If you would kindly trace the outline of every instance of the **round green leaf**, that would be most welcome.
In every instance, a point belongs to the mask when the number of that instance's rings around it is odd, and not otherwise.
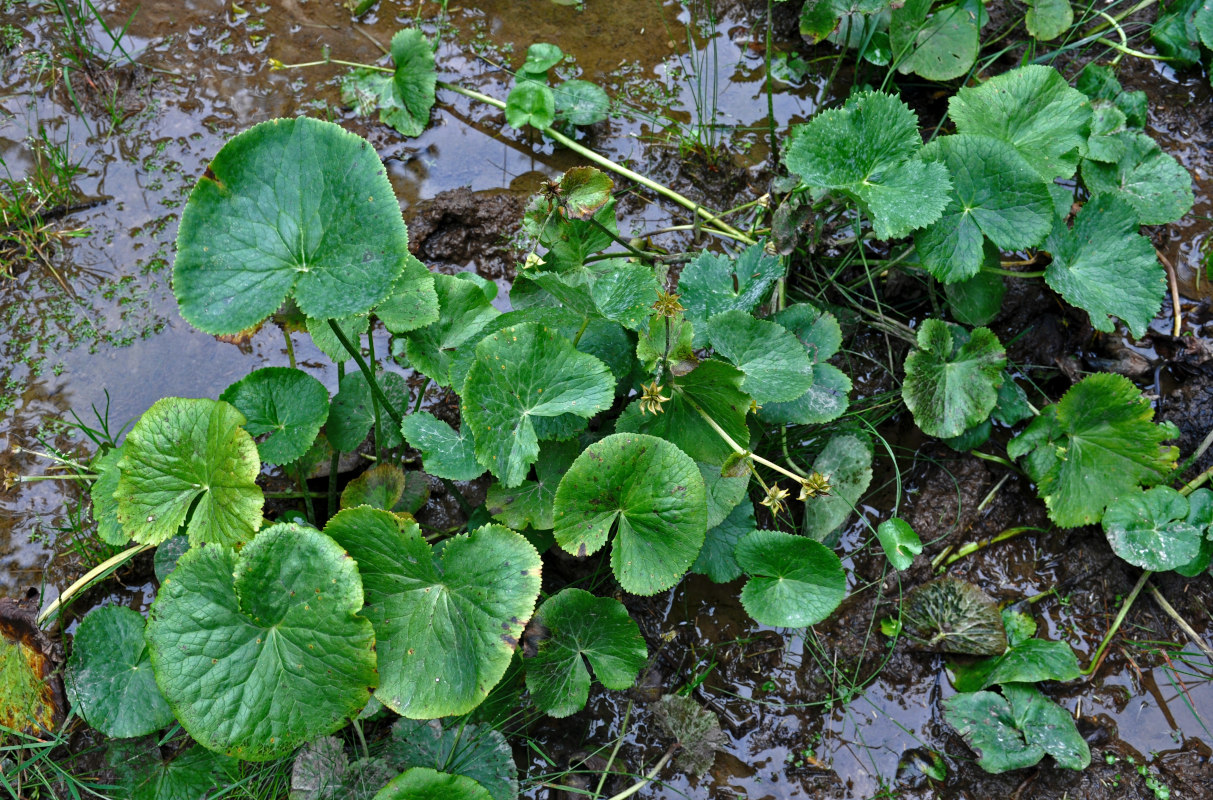
[[[1113,315],[1123,319],[1135,337],[1143,337],[1149,324],[1159,312],[1166,289],[1166,274],[1156,256],[1154,247],[1150,240],[1140,235],[1137,214],[1125,199],[1115,194],[1104,194],[1093,197],[1078,213],[1071,231],[1058,219],[1053,232],[1043,246],[1053,257],[1045,272],[1045,280],[1051,288],[1072,304],[1088,312],[1093,328],[1109,333],[1114,330]]]
[[[945,283],[963,280],[977,274],[982,264],[984,237],[1007,251],[1036,246],[1047,236],[1053,226],[1054,210],[1047,183],[1011,144],[987,135],[959,134],[938,139],[923,149],[923,160],[944,162],[953,178],[953,196],[939,221],[915,235],[916,248],[923,264],[932,275]]]
[[[539,643],[537,654],[527,661],[526,684],[536,705],[552,717],[565,717],[582,709],[587,701],[591,681],[587,661],[598,679],[607,688],[621,690],[631,687],[647,660],[647,648],[638,626],[621,603],[613,598],[599,598],[581,589],[567,588],[543,603],[536,613],[537,629],[547,634]]]
[[[373,800],[493,800],[492,796],[479,783],[463,775],[456,775],[423,767],[415,767],[403,773],[392,780],[374,796]]]
[[[474,432],[476,456],[506,487],[518,486],[525,477],[528,469],[538,456],[540,435],[546,431],[558,434],[546,438],[567,438],[568,432],[560,436],[558,427],[543,427],[548,418],[562,417],[588,418],[610,406],[614,396],[615,382],[607,367],[595,357],[578,352],[571,341],[548,327],[530,323],[506,328],[485,338],[476,347],[476,359],[465,380],[463,394],[464,423]]]
[[[715,315],[707,322],[707,334],[713,349],[740,369],[745,375],[741,388],[759,404],[792,401],[803,395],[813,383],[813,365],[798,338],[776,323],[757,319],[747,312],[735,310]]]
[[[267,367],[255,371],[226,389],[219,399],[231,404],[246,417],[245,430],[254,436],[267,436],[257,444],[261,460],[273,464],[287,464],[303,456],[311,446],[328,416],[329,398],[327,389],[316,379],[300,370],[284,367]]]
[[[1072,177],[1076,171],[1080,155],[1084,152],[1092,110],[1085,95],[1074,88],[1051,66],[1027,65],[996,76],[976,87],[963,87],[949,100],[949,114],[956,124],[958,133],[990,136],[1012,145],[1045,181]],[[1068,0],[1055,0],[1069,9]]]
[[[466,425],[457,432],[447,423],[438,419],[428,412],[417,412],[405,416],[402,425],[402,432],[409,445],[421,452],[425,470],[436,477],[463,481],[472,480],[483,474],[484,468],[476,460],[473,440]]]
[[[403,496],[406,485],[406,474],[395,464],[383,462],[370,468],[346,485],[340,496],[340,508],[345,509],[364,505],[387,511],[394,509]]]
[[[706,497],[703,479],[695,462],[670,442],[643,434],[613,434],[591,445],[574,461],[556,491],[554,536],[565,551],[581,556],[592,554],[604,546],[611,531],[616,530],[610,562],[615,575],[626,591],[647,596],[672,587],[694,563],[706,534]]]
[[[260,523],[264,495],[255,482],[260,472],[260,458],[251,436],[242,427],[246,418],[228,403],[204,399],[161,398],[137,422],[125,440],[118,467],[120,475],[114,496],[118,506],[118,519],[127,533],[139,543],[159,544],[175,534],[184,523],[191,542],[232,545],[250,540]]]
[[[1029,33],[1040,41],[1049,41],[1062,35],[1072,25],[1074,16],[1070,0],[1029,0],[1027,12],[1025,16],[1025,26]]]
[[[1165,571],[1188,564],[1199,555],[1205,530],[1188,522],[1189,506],[1188,499],[1169,487],[1159,486],[1146,491],[1122,495],[1109,505],[1102,519],[1103,528],[1114,552],[1129,563],[1154,571]]]
[[[738,543],[735,553],[739,566],[751,576],[741,591],[741,601],[744,608],[760,624],[782,627],[803,627],[820,622],[836,609],[846,595],[846,578],[838,556],[820,543],[804,537],[775,531],[759,530],[748,535]]]
[[[592,82],[578,79],[564,81],[554,91],[557,115],[573,125],[578,126],[591,125],[606,119],[609,106],[609,98],[604,90]]]
[[[962,281],[949,283],[944,286],[950,312],[957,321],[963,324],[974,327],[987,324],[995,318],[1001,309],[1005,288],[1003,276],[988,272],[980,272],[972,277]],[[995,247],[987,243],[987,264],[991,260],[989,251],[993,249],[993,260],[999,260],[1000,255]]]
[[[334,124],[308,118],[270,120],[235,136],[220,150],[192,192],[181,217],[173,283],[182,316],[194,326],[211,334],[235,334],[261,323],[291,295],[305,316],[335,319],[365,312],[387,296],[404,267],[408,233],[382,163],[368,142]]]
[[[393,514],[366,507],[343,510],[324,529],[356,559],[367,592],[365,614],[376,630],[380,685],[375,696],[385,705],[405,717],[423,719],[467,713],[477,706],[503,675],[533,610],[539,592],[541,563],[538,553],[519,533],[494,524],[447,540],[439,560],[414,521],[403,522]]]
[[[906,377],[902,387],[902,397],[920,429],[931,436],[954,437],[988,418],[998,399],[998,387],[1002,381],[1002,370],[1006,363],[1005,351],[994,334],[986,328],[975,328],[962,346],[955,347],[952,329],[942,320],[928,319],[918,331],[918,348],[908,355],[905,362]]]
[[[392,738],[384,752],[398,770],[424,766],[443,770],[475,780],[496,800],[516,800],[518,793],[517,770],[510,747],[502,733],[485,725],[469,724],[458,719],[451,727],[444,727],[438,720],[424,721],[400,719],[392,725]]]
[[[173,722],[173,713],[157,687],[144,637],[144,618],[134,610],[120,606],[105,606],[89,613],[80,624],[73,639],[72,654],[68,661],[65,682],[69,700],[88,724],[112,738],[126,738],[147,735]]]
[[[388,74],[381,71],[363,68],[356,69],[343,79],[341,85],[343,102],[354,106],[359,114],[369,115],[378,109],[381,121],[408,137],[418,137],[426,128],[435,98],[436,79],[434,54],[421,31],[413,28],[398,31],[391,41],[391,53],[395,67],[394,73]]]
[[[882,522],[877,528],[877,536],[889,561],[896,570],[904,570],[909,568],[913,562],[915,556],[922,552],[923,546],[918,535],[908,523],[896,516]]]
[[[818,363],[814,365],[813,384],[802,396],[790,402],[765,404],[759,409],[758,416],[762,421],[772,424],[820,424],[838,419],[847,410],[852,384],[849,377],[831,364]]]
[[[561,48],[554,44],[545,42],[532,43],[528,48],[526,58],[519,71],[533,75],[545,73],[560,62],[564,57]]]
[[[540,129],[550,127],[555,119],[556,108],[554,95],[551,88],[533,80],[524,80],[515,85],[508,94],[505,108],[507,124],[516,129],[521,129],[529,125]]]
[[[960,77],[970,69],[980,50],[979,31],[985,12],[980,3],[973,0],[965,0],[942,7],[929,14],[934,0],[909,0],[892,10],[889,32],[893,58],[901,73],[915,73],[929,80],[944,81]]]
[[[305,741],[337,730],[365,705],[377,681],[374,631],[369,621],[358,615],[364,601],[358,566],[331,538],[312,528],[280,523],[264,530],[237,554],[223,546],[196,547],[184,555],[162,586],[152,607],[146,634],[157,682],[184,729],[205,746],[249,760],[266,760],[285,756]]]

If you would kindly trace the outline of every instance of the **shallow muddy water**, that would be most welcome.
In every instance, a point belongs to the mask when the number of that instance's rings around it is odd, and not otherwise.
[[[227,137],[267,118],[305,114],[338,120],[370,139],[384,159],[421,259],[441,271],[475,270],[507,289],[517,255],[511,242],[522,203],[546,179],[580,163],[575,155],[505,126],[501,113],[442,91],[428,130],[412,140],[341,107],[335,65],[271,71],[270,58],[289,64],[332,58],[372,63],[398,27],[418,21],[430,35],[440,34],[439,75],[502,99],[528,43],[552,41],[575,59],[563,75],[596,81],[632,110],[581,134],[584,143],[717,209],[751,200],[767,191],[771,174],[768,107],[763,93],[766,3],[719,3],[711,20],[702,5],[651,0],[587,0],[583,9],[536,0],[449,4],[384,0],[357,23],[337,0],[242,3],[121,0],[98,6],[115,30],[130,20],[121,45],[135,61],[67,85],[38,66],[38,54],[64,48],[62,28],[49,8],[14,5],[8,12],[25,37],[0,58],[0,156],[14,176],[36,168],[30,137],[44,136],[84,168],[72,183],[83,206],[61,224],[90,231],[55,250],[49,266],[32,262],[0,286],[0,467],[20,473],[39,474],[46,465],[11,446],[88,450],[61,422],[105,410],[115,431],[163,396],[212,397],[254,368],[289,363],[281,332],[268,325],[239,347],[204,336],[179,319],[169,286],[176,221],[188,191]],[[693,684],[695,697],[719,715],[728,741],[709,773],[697,778],[669,768],[638,796],[652,798],[868,798],[885,791],[906,798],[1154,798],[1131,760],[1172,787],[1172,799],[1213,797],[1211,667],[1148,598],[1139,599],[1116,646],[1092,679],[1049,689],[1049,694],[1078,716],[1094,759],[1081,776],[1048,766],[988,777],[941,716],[940,701],[953,693],[942,657],[888,646],[877,625],[903,591],[930,578],[929,558],[943,549],[1018,526],[1049,527],[1031,486],[997,467],[918,442],[903,419],[883,428],[903,463],[903,515],[929,544],[923,559],[901,576],[888,570],[868,531],[890,512],[893,491],[879,483],[841,539],[854,594],[832,619],[805,634],[762,629],[740,609],[738,583],[719,586],[694,575],[668,594],[626,600],[655,655],[636,690],[593,693],[586,712],[527,731],[535,747],[515,750],[522,776],[547,774],[624,736],[620,759],[628,773],[645,772],[669,744],[648,717],[648,706],[663,693]],[[1135,579],[1091,530],[1025,534],[960,561],[950,569],[1006,603],[1058,590],[1029,607],[1044,636],[1070,642],[1086,663]],[[1187,341],[1205,340],[1210,291],[1201,260],[1213,206],[1213,105],[1206,76],[1146,66],[1121,72],[1124,85],[1151,93],[1151,132],[1194,173],[1198,204],[1187,219],[1156,233],[1156,242],[1180,272]],[[1059,316],[1057,341],[1030,335],[1014,359],[1038,364],[1049,347],[1079,363],[1136,357],[1147,364],[1134,379],[1158,387],[1160,412],[1180,424],[1188,453],[1213,424],[1209,363],[1172,339],[1169,302],[1145,342],[1079,334],[1073,317]],[[21,484],[0,496],[0,597],[38,588],[47,604],[83,570],[70,544],[73,513],[83,499],[68,483]],[[1206,640],[1213,629],[1213,579],[1155,580],[1160,589]],[[777,131],[809,117],[822,101],[820,76],[797,86],[778,85],[773,105]],[[155,586],[134,569],[89,595],[88,602],[147,606]],[[620,227],[638,232],[686,221],[667,207],[626,195]],[[304,334],[292,337],[298,363],[335,390],[337,376]],[[1040,291],[1003,313],[1000,335],[1040,316]],[[918,753],[946,752],[949,780],[934,785],[913,768]],[[774,46],[808,53],[784,8]],[[727,145],[719,163],[684,156],[696,140]],[[859,392],[888,391],[877,369]],[[864,332],[851,325],[847,347],[864,351]],[[527,797],[556,797],[556,790],[536,786]],[[635,704],[628,730],[619,729],[629,703]],[[93,40],[109,43],[103,28],[92,23]],[[877,475],[893,474],[882,453]],[[873,367],[856,357],[855,373]]]

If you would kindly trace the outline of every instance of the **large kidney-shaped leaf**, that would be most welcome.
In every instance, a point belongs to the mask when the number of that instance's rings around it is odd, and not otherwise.
[[[1109,505],[1102,519],[1102,526],[1114,552],[1129,563],[1154,571],[1166,571],[1187,565],[1199,555],[1205,534],[1204,526],[1191,517],[1188,498],[1168,487],[1160,486],[1144,491],[1122,495]]]
[[[922,146],[916,115],[898,97],[878,92],[865,92],[851,96],[842,108],[822,110],[792,138],[786,156],[787,168],[812,188],[840,192],[856,200],[870,217],[878,239],[888,239],[903,236],[938,219],[949,198],[950,181],[946,168],[940,163],[924,163],[916,157]]]
[[[748,535],[739,542],[735,551],[738,564],[751,577],[741,591],[741,601],[748,614],[761,624],[784,627],[804,627],[824,620],[842,601],[846,593],[846,578],[838,556],[819,542],[805,537],[774,531],[759,530]]]
[[[267,367],[255,371],[230,386],[220,395],[220,399],[231,404],[247,418],[243,428],[254,436],[267,436],[257,444],[261,460],[273,464],[287,464],[303,456],[311,446],[328,416],[329,396],[326,388],[315,378],[297,369],[282,367]]]
[[[1072,177],[1077,169],[1080,156],[1084,153],[1092,111],[1086,96],[1075,89],[1051,66],[1029,65],[999,75],[976,87],[963,87],[949,100],[949,114],[956,124],[958,133],[991,136],[1012,145],[1046,181]]]
[[[366,704],[377,681],[374,631],[369,621],[358,614],[364,603],[358,565],[331,539],[315,529],[292,524],[276,524],[264,530],[238,553],[221,546],[196,547],[184,555],[161,587],[152,608],[146,634],[157,682],[182,726],[203,745],[248,760],[267,760],[287,755],[304,742],[339,729]]]
[[[561,481],[555,497],[555,540],[565,551],[583,556],[603,548],[611,531],[616,531],[610,560],[615,576],[626,591],[648,596],[673,586],[694,562],[704,541],[706,530],[706,499],[703,479],[694,460],[665,440],[642,434],[621,433],[608,436],[587,448],[574,462]]]
[[[466,776],[437,771],[426,767],[413,767],[392,780],[371,799],[374,800],[493,800],[492,795],[476,781]]]
[[[425,721],[401,719],[392,725],[392,737],[383,753],[398,770],[420,767],[439,769],[475,780],[496,800],[516,800],[518,793],[517,771],[510,746],[502,734],[486,725],[469,724],[459,719],[447,728],[436,720]]]
[[[479,704],[502,676],[534,607],[539,592],[541,563],[537,551],[518,533],[497,525],[486,525],[469,534],[448,539],[438,558],[414,521],[403,522],[391,513],[367,508],[342,510],[324,529],[356,559],[365,586],[367,605],[364,612],[376,629],[380,684],[375,696],[386,706],[406,717],[421,719],[468,713]]]
[[[549,419],[565,415],[588,418],[610,406],[614,396],[615,381],[606,365],[595,357],[578,352],[571,341],[553,330],[533,322],[507,328],[485,338],[476,347],[476,360],[465,379],[463,397],[464,420],[474,433],[477,459],[507,487],[519,485],[539,454],[538,441],[549,429],[543,424]]]
[[[564,717],[582,709],[587,701],[591,680],[587,662],[600,682],[609,689],[622,690],[631,687],[647,660],[647,649],[639,628],[618,600],[597,597],[581,589],[567,588],[543,603],[534,617],[545,637],[539,642],[536,655],[527,661],[526,678],[527,686],[536,705],[552,717]]]
[[[408,233],[382,163],[368,142],[335,124],[304,117],[266,121],[234,137],[221,149],[192,192],[181,217],[172,285],[183,317],[196,327],[211,334],[235,334],[261,323],[292,295],[300,310],[311,318],[339,318],[365,312],[387,297],[404,267]]]
[[[974,328],[965,344],[956,347],[952,328],[941,320],[927,319],[918,332],[918,348],[908,355],[905,362],[906,377],[902,389],[902,397],[920,429],[931,436],[954,437],[988,418],[998,399],[998,388],[1003,381],[1002,370],[1006,363],[1005,351],[994,334],[986,328]]]
[[[65,684],[70,702],[88,724],[112,738],[126,738],[146,735],[172,723],[173,714],[156,684],[144,635],[144,619],[137,611],[121,606],[105,606],[90,612],[77,628],[65,678]]]
[[[916,247],[923,264],[932,275],[946,283],[964,280],[978,273],[982,263],[984,237],[988,238],[1001,248],[1011,250],[1039,245],[1052,229],[1055,211],[1047,183],[1032,166],[1011,144],[988,135],[959,134],[939,138],[923,149],[923,160],[944,162],[952,176],[953,194],[939,221],[915,235]]]
[[[707,333],[713,349],[740,369],[745,375],[741,388],[759,404],[793,401],[803,395],[813,383],[813,366],[804,347],[795,336],[777,323],[757,319],[747,312],[735,310],[715,315],[707,323]]]
[[[362,115],[369,115],[378,109],[380,120],[407,137],[418,137],[427,127],[431,109],[435,101],[436,76],[434,54],[421,31],[416,29],[402,29],[393,36],[390,47],[395,69],[394,73],[385,73],[379,70],[363,68],[356,69],[344,78],[341,84],[342,100],[351,105]]]
[[[1034,765],[1047,754],[1052,756],[1061,768],[1081,770],[1090,764],[1090,749],[1077,730],[1073,718],[1066,710],[1050,700],[1029,684],[1012,684],[1002,686],[1005,697],[987,691],[958,694],[944,701],[944,718],[979,755],[978,762],[987,772],[999,773]]]
[[[1087,311],[1095,329],[1110,333],[1114,329],[1112,315],[1123,319],[1135,337],[1143,337],[1149,323],[1159,312],[1166,289],[1166,277],[1150,241],[1138,233],[1139,224],[1137,214],[1127,201],[1115,194],[1101,194],[1092,198],[1076,215],[1072,231],[1066,228],[1063,221],[1057,219],[1053,232],[1043,246],[1053,257],[1045,272],[1045,279],[1051,288],[1072,304]]]
[[[1151,225],[1177,221],[1190,211],[1194,202],[1191,174],[1174,157],[1162,151],[1161,147],[1149,136],[1143,133],[1127,131],[1118,135],[1124,146],[1124,155],[1114,164],[1085,161],[1082,167],[1082,180],[1093,196],[1109,193],[1120,195],[1133,206],[1141,223]]]
[[[118,505],[118,518],[125,531],[138,542],[157,545],[175,534],[188,518],[187,531],[193,544],[202,542],[234,545],[250,539],[260,524],[264,495],[255,482],[261,467],[256,445],[242,426],[246,419],[228,403],[204,399],[163,398],[155,403],[136,423],[125,440],[119,467],[120,476],[114,496]]]
[[[1173,423],[1153,424],[1153,407],[1126,377],[1110,373],[1092,374],[1071,388],[1057,404],[1046,407],[1024,432],[1007,444],[1010,457],[1022,460],[1024,468],[1037,486],[1038,494],[1046,503],[1051,520],[1061,527],[1074,527],[1099,521],[1106,506],[1120,496],[1134,491],[1138,485],[1154,485],[1168,477],[1178,456],[1178,449],[1161,443],[1180,434]]]

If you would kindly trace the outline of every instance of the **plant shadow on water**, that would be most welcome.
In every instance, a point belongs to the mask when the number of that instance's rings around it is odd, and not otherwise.
[[[1071,643],[1085,664],[1134,583],[1135,573],[1088,531],[1053,531],[1028,480],[922,439],[906,415],[879,428],[902,464],[900,477],[878,447],[874,488],[841,536],[851,596],[833,617],[803,633],[757,625],[737,601],[741,581],[720,586],[694,574],[670,592],[625,602],[649,645],[650,660],[636,687],[625,693],[593,689],[583,713],[531,725],[514,756],[524,776],[557,773],[593,752],[600,761],[623,736],[615,771],[643,775],[669,743],[653,718],[657,698],[682,688],[719,717],[727,740],[710,771],[698,779],[669,770],[641,796],[658,797],[900,797],[1155,797],[1136,767],[1145,766],[1180,798],[1213,792],[1209,765],[1213,695],[1206,661],[1158,608],[1142,597],[1094,680],[1054,686],[1050,695],[1075,714],[1095,758],[1079,776],[1050,768],[988,776],[941,717],[941,702],[953,694],[942,655],[889,648],[876,623],[894,613],[902,590],[933,578],[929,560],[946,548],[1022,526],[1040,530],[982,549],[949,569],[1007,603],[1052,592],[1029,607],[1046,639]],[[107,409],[114,427],[136,418],[162,396],[212,397],[257,366],[286,366],[293,358],[333,392],[339,377],[305,334],[294,334],[291,357],[270,325],[239,345],[223,344],[181,323],[168,282],[177,219],[189,189],[227,138],[261,120],[303,114],[336,120],[370,139],[383,159],[410,226],[410,246],[425,264],[443,273],[474,272],[500,286],[495,304],[502,310],[518,256],[509,237],[527,197],[580,160],[534,133],[505,128],[499,111],[459,98],[436,109],[429,130],[409,141],[340,105],[336,66],[309,73],[269,71],[268,60],[309,61],[327,46],[335,58],[370,62],[380,54],[337,4],[293,6],[293,18],[275,8],[214,3],[191,6],[119,3],[105,16],[130,23],[123,40],[137,62],[155,67],[150,79],[114,84],[128,110],[115,116],[115,102],[78,102],[54,73],[26,67],[6,73],[0,151],[14,172],[28,166],[27,139],[42,127],[85,170],[72,181],[81,205],[69,225],[91,230],[90,238],[60,243],[52,260],[70,291],[35,264],[3,287],[3,469],[30,476],[46,465],[10,446],[82,453],[82,435],[58,423],[92,406]],[[513,78],[493,65],[518,62],[530,42],[556,42],[576,60],[558,69],[662,102],[583,130],[582,141],[717,208],[752,200],[769,181],[766,105],[757,50],[766,3],[720,8],[712,39],[683,32],[691,13],[678,4],[589,2],[581,12],[533,0],[452,8],[438,53],[440,69],[487,93],[503,98]],[[1208,150],[1186,142],[1211,104],[1204,80],[1137,68],[1119,73],[1126,86],[1149,91],[1159,141],[1199,176],[1195,212],[1158,244],[1180,271],[1189,339],[1171,338],[1167,305],[1143,341],[1094,333],[1080,311],[1036,312],[1048,302],[1039,288],[1011,290],[993,330],[1010,343],[1028,315],[1038,324],[1007,349],[1011,361],[1083,369],[1146,360],[1162,415],[1178,423],[1186,456],[1208,432],[1208,365],[1199,351],[1209,287],[1198,259],[1209,236]],[[0,533],[0,595],[17,596],[32,585],[49,601],[102,556],[71,547],[87,526],[80,515],[87,493],[71,482],[47,481],[5,492]],[[843,317],[855,404],[876,403],[899,388],[883,362],[904,357],[906,347]],[[905,495],[900,513],[928,544],[914,567],[898,575],[870,536],[897,493]],[[87,597],[89,606],[127,605],[146,612],[154,584],[145,558]],[[1213,628],[1208,575],[1192,582],[1159,575],[1156,584],[1206,639]],[[6,57],[22,64],[52,62],[62,34],[48,17],[19,20],[28,36]],[[688,220],[629,193],[618,198],[622,227],[640,230],[687,224]],[[403,21],[438,12],[438,3],[397,3],[362,18],[365,31],[385,45]],[[818,84],[777,95],[776,127],[806,120],[818,106]],[[456,497],[437,481],[419,519],[441,530],[460,520]],[[723,129],[726,155],[697,170],[681,161]],[[601,580],[610,567],[569,558],[548,569]],[[941,790],[924,769],[933,750],[946,752],[949,777]],[[422,407],[453,422],[452,396],[430,391]],[[891,303],[921,301],[917,285],[885,288]],[[687,229],[660,244],[686,250],[695,232]],[[682,63],[698,68],[687,86],[671,78]],[[1066,386],[1055,377],[1049,395],[1058,398]],[[69,611],[75,621],[87,611],[83,601]],[[527,796],[559,796],[536,785]],[[382,333],[375,350],[389,352]]]

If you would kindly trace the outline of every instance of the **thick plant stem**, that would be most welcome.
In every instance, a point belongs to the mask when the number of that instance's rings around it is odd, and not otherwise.
[[[704,221],[721,229],[740,241],[754,245],[754,240],[721,220],[721,215],[704,208],[690,199],[583,146],[553,128],[541,128],[541,132],[558,143],[593,162],[652,190],[701,217]],[[453,84],[438,80],[436,86],[493,106],[504,111],[505,103],[490,96]]]
[[[1107,648],[1123,622],[1134,602],[1153,572],[1148,570],[1143,572],[1130,594],[1123,602],[1120,610],[1112,625],[1097,649],[1087,669],[1080,670],[1082,674],[1088,676],[1093,674],[1098,668]]]
[[[141,544],[129,548],[99,564],[72,584],[37,617],[36,622],[40,626],[66,603],[96,580],[105,577],[136,556],[154,546],[150,544]]]
[[[403,419],[399,412],[394,408],[383,393],[365,360],[334,320],[330,319],[329,324],[336,337],[342,345],[354,360],[368,382],[373,396],[381,404],[397,426],[402,425]]]

